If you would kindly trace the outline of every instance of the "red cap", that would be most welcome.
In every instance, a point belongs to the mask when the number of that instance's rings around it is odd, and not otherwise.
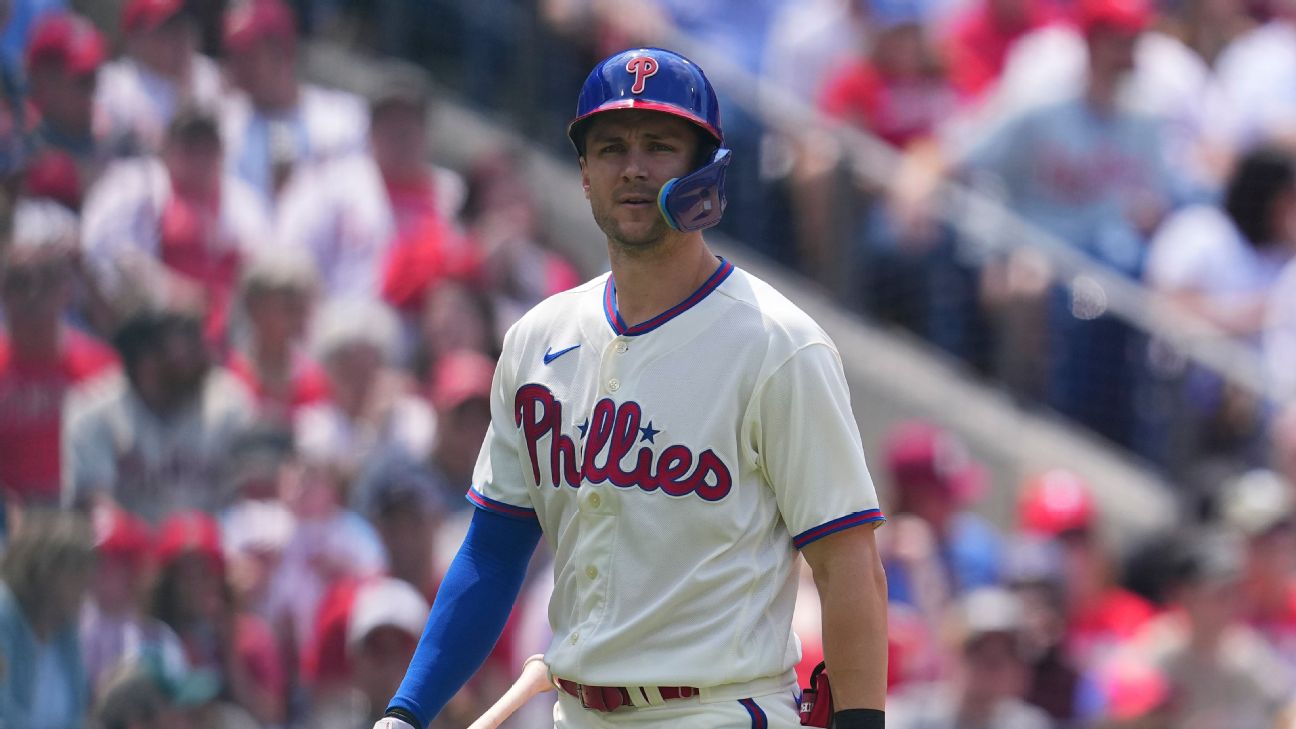
[[[1054,469],[1035,476],[1027,481],[1020,495],[1019,510],[1021,528],[1025,531],[1039,535],[1051,537],[1070,531],[1087,529],[1093,524],[1095,509],[1088,483],[1073,472],[1061,469]]]
[[[129,0],[123,9],[122,22],[123,29],[128,32],[154,30],[184,10],[184,0]]]
[[[152,549],[152,532],[149,524],[139,517],[123,509],[114,506],[95,510],[93,517],[93,527],[95,538],[95,549],[100,555],[116,557],[129,562],[136,563],[142,562]]]
[[[1148,27],[1152,20],[1152,12],[1146,0],[1080,0],[1077,10],[1078,14],[1078,24],[1084,33],[1089,34],[1101,27],[1115,30],[1133,35],[1140,33]]]
[[[896,487],[901,489],[924,483],[936,484],[943,487],[963,504],[973,501],[984,492],[986,477],[984,468],[972,460],[964,444],[955,436],[929,423],[918,421],[911,421],[897,426],[887,438],[885,449],[887,466]]]
[[[363,581],[352,577],[343,577],[329,586],[316,609],[312,634],[305,648],[301,653],[301,667],[303,675],[314,683],[349,679],[351,666],[347,653],[347,634],[352,610]]]
[[[170,517],[160,526],[157,547],[157,558],[160,566],[167,566],[183,556],[192,554],[208,558],[221,570],[224,565],[220,528],[214,518],[204,512],[193,510],[176,513]]]
[[[1146,717],[1169,703],[1172,698],[1171,685],[1164,673],[1154,666],[1128,658],[1113,660],[1108,667],[1102,670],[1100,680],[1107,704],[1105,713],[1113,719],[1130,720]]]
[[[69,153],[53,147],[48,147],[36,155],[29,163],[23,177],[23,183],[27,194],[33,197],[53,199],[71,210],[80,210],[83,195],[81,175],[75,161]]]
[[[288,7],[278,0],[246,0],[227,11],[224,21],[224,46],[226,51],[232,53],[245,51],[257,41],[268,38],[282,39],[290,42],[296,40],[296,28],[294,18]]]
[[[92,24],[80,16],[67,13],[54,13],[42,19],[31,35],[26,54],[26,63],[29,70],[38,66],[50,64],[58,65],[66,72],[75,75],[83,75],[97,70],[104,60],[106,52],[104,38]]]
[[[443,410],[450,410],[473,397],[490,398],[495,365],[489,358],[479,352],[468,350],[456,350],[443,356],[437,364],[433,378],[431,393],[431,399],[436,407]]]

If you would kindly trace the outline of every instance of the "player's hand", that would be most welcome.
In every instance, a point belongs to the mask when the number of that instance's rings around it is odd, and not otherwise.
[[[383,717],[374,725],[373,729],[416,729],[411,724],[395,717]]]

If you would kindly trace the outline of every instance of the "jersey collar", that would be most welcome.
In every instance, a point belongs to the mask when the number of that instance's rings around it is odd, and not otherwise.
[[[683,301],[655,317],[633,326],[628,326],[617,310],[615,281],[610,273],[604,286],[603,306],[606,319],[615,333],[620,336],[636,336],[650,332],[698,304],[721,285],[734,270],[735,266],[724,258],[720,258],[720,265],[702,285]]]

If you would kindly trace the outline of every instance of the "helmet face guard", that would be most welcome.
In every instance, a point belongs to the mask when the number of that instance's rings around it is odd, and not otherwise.
[[[677,53],[657,48],[637,48],[616,54],[599,63],[587,77],[578,100],[577,113],[568,128],[568,134],[579,155],[584,153],[584,134],[593,116],[611,110],[638,109],[670,114],[692,123],[713,138],[718,148],[708,163],[688,175],[668,181],[658,194],[659,208],[670,227],[687,232],[705,229],[719,223],[725,207],[724,180],[731,153],[724,145],[718,101],[710,83],[697,65]]]

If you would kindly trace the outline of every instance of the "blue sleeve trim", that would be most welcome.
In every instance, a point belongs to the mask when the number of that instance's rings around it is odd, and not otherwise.
[[[483,508],[474,513],[467,535],[439,588],[429,618],[404,678],[388,709],[401,709],[417,718],[416,726],[426,727],[482,664],[498,640],[523,584],[531,557],[542,534],[538,522],[511,518]]]
[[[871,509],[847,515],[812,528],[797,535],[793,538],[794,546],[798,549],[802,549],[809,544],[831,534],[866,523],[883,522],[885,518],[880,509]]]
[[[478,507],[499,515],[521,520],[534,521],[538,520],[535,510],[517,506],[498,501],[485,496],[474,488],[470,488],[466,495],[468,501]]]

